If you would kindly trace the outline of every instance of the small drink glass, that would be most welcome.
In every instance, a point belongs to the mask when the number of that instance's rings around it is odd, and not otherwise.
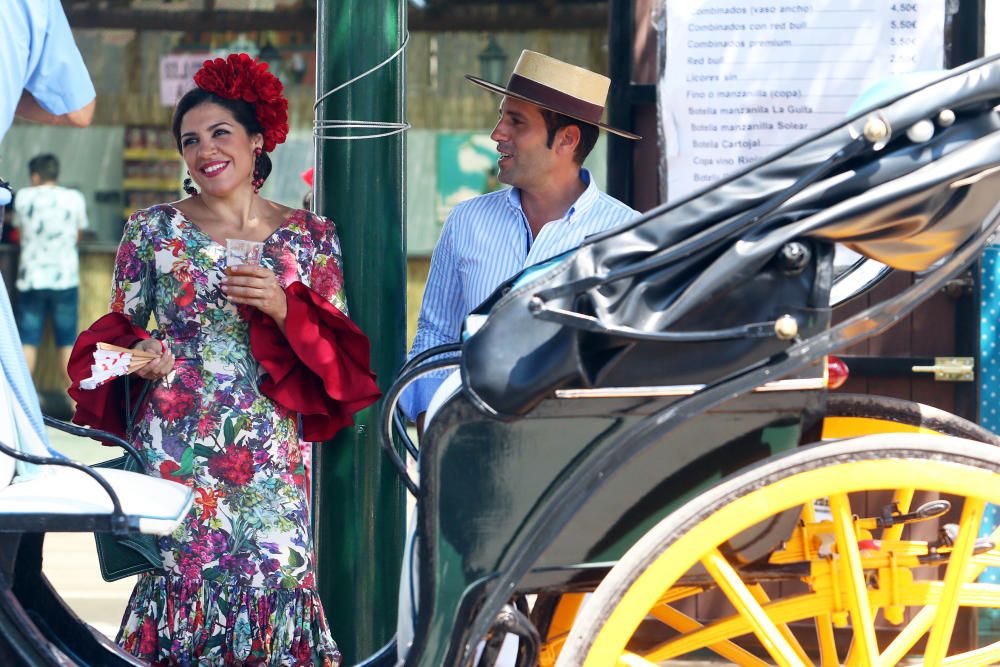
[[[227,268],[239,265],[260,265],[263,253],[264,243],[240,239],[226,239],[227,254],[226,257],[226,264]]]

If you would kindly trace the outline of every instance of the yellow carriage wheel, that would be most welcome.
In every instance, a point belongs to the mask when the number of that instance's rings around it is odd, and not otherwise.
[[[1000,608],[1000,586],[975,582],[983,568],[1000,565],[1000,553],[992,540],[979,538],[980,521],[986,502],[1000,503],[1000,457],[995,446],[954,437],[916,433],[875,435],[806,447],[748,469],[694,499],[665,519],[636,543],[614,567],[579,614],[556,664],[564,666],[658,665],[672,659],[713,651],[732,663],[743,665],[891,665],[918,653],[926,665],[983,665],[1000,663],[1000,643],[951,655],[950,645],[960,607]],[[751,564],[736,564],[725,552],[731,539],[787,511],[802,511],[802,519],[794,533],[771,555]],[[921,521],[907,516],[915,509],[908,500],[924,492],[950,497],[957,527],[938,543],[908,539],[908,531]],[[707,590],[722,590],[732,611],[703,624],[677,607],[677,600],[695,597]],[[894,491],[899,504],[894,527],[881,527],[858,502],[862,491]],[[632,640],[640,626],[651,621],[673,629],[672,635],[640,648]],[[784,579],[804,583],[788,593],[768,594],[763,583]],[[850,650],[838,651],[834,636],[848,634]],[[875,618],[891,625],[892,632],[876,631]],[[816,513],[817,501],[829,508],[827,517]]]
[[[874,395],[843,393],[832,393],[827,396],[825,415],[822,426],[822,439],[827,440],[848,438],[883,433],[924,433],[950,435],[1000,445],[1000,437],[979,425],[940,409],[908,400]]]
[[[874,395],[846,393],[832,393],[827,396],[827,401],[821,436],[824,441],[887,433],[917,433],[955,436],[989,443],[1000,446],[1000,436],[972,422],[940,409],[904,399]],[[583,594],[570,593],[564,594],[540,594],[531,616],[543,639],[540,658],[540,667],[550,667],[556,663],[583,600]]]

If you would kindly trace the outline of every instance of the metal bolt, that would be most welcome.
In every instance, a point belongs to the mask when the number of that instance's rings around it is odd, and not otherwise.
[[[872,143],[878,143],[887,139],[890,134],[890,129],[886,122],[880,118],[874,117],[870,117],[866,122],[863,131],[865,138]]]
[[[798,333],[798,324],[794,317],[786,314],[778,318],[774,324],[774,331],[778,339],[786,341],[794,339]]]
[[[934,125],[931,121],[924,119],[916,123],[909,128],[906,133],[909,140],[915,143],[924,143],[932,138],[935,130]]]

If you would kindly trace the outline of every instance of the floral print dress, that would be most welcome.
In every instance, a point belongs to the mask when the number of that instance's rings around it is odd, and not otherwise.
[[[247,307],[231,304],[220,289],[227,251],[172,206],[162,205],[136,212],[128,221],[116,260],[111,308],[145,329],[155,317],[155,337],[165,342],[177,358],[174,374],[152,385],[131,439],[146,457],[147,472],[190,486],[196,500],[188,517],[172,535],[159,539],[166,572],[140,575],[126,610],[117,640],[127,651],[155,665],[338,665],[341,657],[329,630],[315,587],[307,489],[296,415],[262,394],[259,388],[261,369],[251,354]],[[265,242],[262,264],[273,270],[283,287],[299,281],[345,312],[339,242],[332,222],[305,211],[296,211]]]

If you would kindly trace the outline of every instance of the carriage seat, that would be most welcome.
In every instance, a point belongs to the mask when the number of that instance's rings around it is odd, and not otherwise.
[[[107,531],[112,529],[113,503],[107,491],[88,472],[63,465],[68,460],[51,451],[30,423],[5,378],[0,374],[0,443],[20,453],[46,460],[41,465],[16,459],[0,451],[0,532],[78,532]],[[109,484],[119,501],[130,531],[160,535],[171,533],[186,515],[193,502],[193,494],[189,488],[181,484],[136,473],[103,468],[90,470]]]

